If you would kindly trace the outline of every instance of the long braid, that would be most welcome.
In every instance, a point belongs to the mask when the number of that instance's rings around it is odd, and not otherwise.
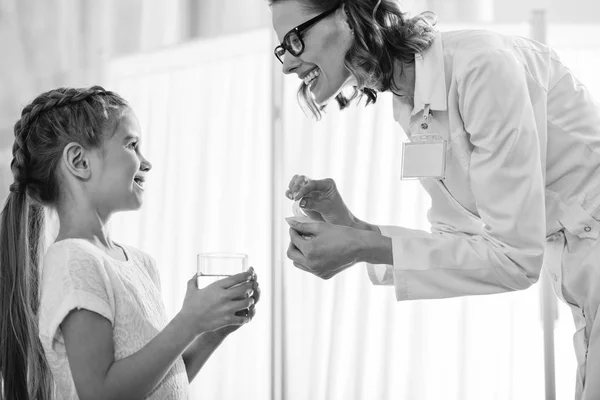
[[[13,158],[10,165],[14,177],[15,183],[11,187],[11,192],[19,191],[23,191],[27,178],[27,172],[25,168],[28,164],[29,157],[29,153],[27,149],[26,142],[27,135],[24,131],[22,123],[20,119],[15,125],[14,129],[15,135],[15,139],[12,150]]]

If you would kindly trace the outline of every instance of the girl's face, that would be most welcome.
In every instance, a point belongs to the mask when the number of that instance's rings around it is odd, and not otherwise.
[[[146,174],[152,167],[149,161],[144,158],[139,148],[141,128],[133,111],[127,110],[117,122],[112,137],[105,140],[102,150],[98,150],[96,158],[92,161],[96,166],[90,187],[92,192],[92,198],[100,214],[106,215],[116,211],[121,211],[139,209],[142,205],[144,189],[144,182]]]
[[[308,85],[316,103],[322,106],[336,96],[344,86],[352,80],[351,74],[344,65],[344,59],[353,41],[353,37],[346,19],[345,8],[341,7],[332,14],[316,23],[300,34],[304,44],[304,51],[296,57],[288,52],[284,54],[282,70],[285,74],[296,73],[301,80]],[[303,10],[301,0],[286,0],[272,4],[272,22],[280,43],[289,31],[319,14]]]

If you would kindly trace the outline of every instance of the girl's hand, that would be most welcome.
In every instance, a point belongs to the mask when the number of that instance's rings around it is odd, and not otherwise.
[[[356,228],[357,220],[346,206],[339,192],[333,179],[330,178],[318,180],[312,180],[303,175],[295,175],[290,181],[288,189],[285,194],[290,200],[300,200],[300,207],[308,217],[316,221],[322,221],[337,225],[342,225]]]
[[[215,282],[202,289],[197,288],[197,278],[196,274],[188,282],[186,295],[180,314],[186,320],[195,335],[199,335],[205,332],[211,331],[228,326],[241,326],[250,320],[250,316],[236,315],[236,312],[252,307],[256,300],[252,295],[255,283],[252,279],[254,272],[252,268],[248,271],[234,275]]]
[[[237,314],[240,315],[247,315],[249,323],[253,319],[256,313],[255,306],[260,299],[261,292],[256,273],[254,273],[252,278],[253,286],[253,291],[251,295],[254,299],[254,303],[246,310],[239,311]],[[238,329],[242,325],[230,325],[217,329],[209,333],[219,338],[223,338],[227,336]]]

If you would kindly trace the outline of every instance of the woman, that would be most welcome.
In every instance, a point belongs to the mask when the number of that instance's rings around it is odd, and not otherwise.
[[[394,0],[317,1],[313,0],[271,0],[273,26],[282,44],[274,50],[285,74],[296,73],[302,81],[299,93],[300,102],[318,118],[327,103],[334,98],[342,108],[362,97],[375,103],[378,92],[393,91],[394,116],[410,138],[404,149],[403,176],[418,177],[433,200],[429,214],[432,233],[392,226],[375,226],[357,219],[347,208],[332,179],[310,180],[303,176],[293,176],[285,196],[298,201],[313,222],[291,220],[289,257],[297,267],[327,279],[359,262],[367,262],[370,280],[377,285],[394,285],[397,300],[425,299],[496,293],[527,288],[537,281],[544,263],[559,297],[571,307],[577,330],[574,341],[578,364],[576,395],[577,399],[600,399],[600,380],[591,377],[600,375],[600,323],[596,322],[600,280],[600,107],[592,101],[589,93],[560,61],[554,51],[534,41],[483,31],[437,32],[426,15],[407,19]],[[355,90],[349,96],[341,90],[347,86]]]

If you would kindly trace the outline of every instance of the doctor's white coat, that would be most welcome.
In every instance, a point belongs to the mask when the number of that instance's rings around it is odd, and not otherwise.
[[[527,288],[537,281],[543,264],[550,274],[557,296],[572,306],[579,339],[576,333],[575,344],[579,364],[578,379],[578,398],[582,395],[585,378],[586,356],[593,340],[596,347],[593,363],[600,364],[600,324],[594,325],[600,301],[600,253],[599,249],[600,217],[600,107],[552,49],[531,40],[484,31],[441,32],[427,51],[415,57],[416,78],[413,108],[394,95],[394,116],[408,136],[421,132],[425,105],[429,105],[431,112],[427,131],[437,133],[448,141],[445,180],[420,179],[433,200],[428,216],[432,233],[392,226],[380,226],[382,234],[392,238],[393,265],[367,265],[371,282],[380,285],[394,285],[397,300],[426,299],[496,293]],[[599,364],[594,374],[600,373]]]
[[[600,108],[552,50],[530,40],[483,31],[442,32],[427,52],[416,58],[415,106],[413,110],[394,95],[394,115],[408,136],[420,131],[425,103],[430,105],[432,113],[427,131],[438,133],[447,140],[446,177],[443,181],[422,178],[421,182],[433,200],[428,216],[433,233],[390,226],[379,226],[383,234],[392,238],[394,266],[369,265],[369,274],[374,284],[394,284],[398,300],[423,299],[494,293],[524,289],[537,281],[543,261],[546,238],[564,228],[578,237],[598,239],[600,225],[593,217],[600,218]]]

